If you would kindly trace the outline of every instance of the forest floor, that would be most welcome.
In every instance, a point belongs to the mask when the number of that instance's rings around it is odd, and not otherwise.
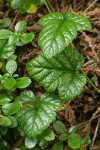
[[[92,24],[92,28],[91,30],[87,32],[83,32],[79,33],[77,38],[74,40],[73,44],[85,58],[85,62],[83,66],[84,71],[88,77],[94,84],[99,90],[100,88],[100,2],[96,2],[90,9],[85,12],[86,8],[88,8],[93,1],[94,0],[49,0],[49,2],[53,11],[59,11],[63,13],[67,12],[68,10],[74,13],[82,13],[84,12],[84,17],[85,16],[89,19]],[[80,95],[64,104],[64,109],[58,112],[57,117],[60,120],[69,128],[73,125],[77,125],[78,127],[78,132],[83,138],[87,133],[90,135],[91,139],[91,144],[88,149],[91,150],[100,150],[100,94],[95,88],[90,85],[92,84],[87,83],[84,88],[83,92]],[[26,74],[27,74],[25,67],[27,62],[34,57],[39,54],[40,50],[39,45],[38,47],[37,41],[38,35],[41,29],[41,28],[37,23],[38,20],[44,15],[48,13],[47,9],[44,5],[40,6],[35,14],[27,14],[29,13],[22,14],[18,12],[13,11],[10,7],[5,6],[5,5],[3,2],[1,7],[0,5],[0,18],[4,18],[8,17],[11,18],[12,22],[9,29],[13,29],[14,25],[20,20],[25,20],[27,23],[26,32],[34,32],[36,36],[35,37],[35,41],[34,39],[31,43],[17,49],[16,53],[18,57],[17,59],[18,65],[18,71],[21,77],[22,76]],[[43,93],[43,89],[34,81],[30,87],[28,89],[32,89],[37,96],[42,94]],[[83,150],[82,146],[80,150]],[[49,150],[49,146],[48,145],[48,150]],[[67,150],[67,148],[64,149]]]

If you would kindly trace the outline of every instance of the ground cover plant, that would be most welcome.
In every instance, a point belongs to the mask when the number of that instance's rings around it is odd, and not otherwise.
[[[57,11],[53,12],[51,11],[52,9],[50,2],[44,1],[37,1],[33,0],[28,1],[18,0],[19,1],[11,0],[7,0],[6,5],[15,13],[20,13],[23,17],[27,13],[36,13],[38,7],[44,7],[45,5],[49,13],[44,15],[36,22],[40,28],[38,35],[34,32],[30,31],[26,32],[27,26],[25,19],[21,19],[14,24],[10,18],[1,18],[0,35],[0,119],[1,149],[14,149],[18,150],[31,149],[45,149],[62,150],[66,148],[71,149],[81,149],[81,147],[85,149],[90,145],[91,141],[89,131],[83,136],[79,133],[78,129],[78,125],[72,123],[68,129],[61,119],[57,119],[57,112],[63,111],[65,108],[68,109],[67,104],[81,94],[87,82],[100,94],[100,91],[94,84],[87,76],[84,71],[83,67],[85,60],[84,56],[74,47],[72,42],[77,38],[78,34],[81,34],[84,30],[89,32],[92,28],[90,21],[81,13],[76,14],[70,11],[67,11],[63,13]],[[38,55],[25,62],[25,73],[23,76],[20,70],[18,60],[18,53],[22,50],[27,49],[31,42],[34,42],[35,38],[37,39],[37,43],[36,47],[39,46],[41,51]],[[38,95],[34,92],[35,87],[34,82],[40,88],[42,92]],[[11,139],[14,134],[15,144],[12,146],[9,139],[9,133]],[[90,120],[90,122],[96,117],[94,116],[100,112],[98,108],[96,112]],[[89,5],[92,7],[95,1]],[[0,2],[3,4],[4,0]],[[90,8],[88,7],[85,12]],[[54,140],[53,144],[50,143]],[[16,15],[14,20],[16,19]]]

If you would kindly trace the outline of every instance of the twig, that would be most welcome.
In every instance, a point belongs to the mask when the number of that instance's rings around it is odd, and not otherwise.
[[[94,144],[97,134],[100,122],[100,118],[98,118],[97,127],[96,125],[94,136],[92,140],[92,144],[91,145],[90,150],[93,150]]]
[[[89,122],[90,125],[91,121],[99,117],[100,117],[100,114],[96,116],[92,118],[91,118],[88,120],[77,125],[76,124],[77,128],[79,126],[81,126]]]
[[[49,13],[51,13],[51,11],[46,0],[44,0],[44,4],[45,4],[47,8]]]
[[[100,93],[100,89],[98,89],[88,77],[85,73],[81,67],[82,74],[83,73],[84,74],[89,84],[93,87],[94,87],[95,90],[99,93]]]
[[[10,28],[11,30],[14,25],[17,18],[19,14],[19,11],[18,11],[13,20],[10,26]]]
[[[98,0],[94,0],[89,6],[89,7],[84,10],[83,14],[87,12],[97,1]]]

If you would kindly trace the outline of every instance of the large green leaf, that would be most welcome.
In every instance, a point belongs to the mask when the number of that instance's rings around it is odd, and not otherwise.
[[[2,59],[6,59],[12,55],[14,53],[15,49],[15,45],[13,44],[11,44],[7,41],[9,40],[0,40],[0,58]]]
[[[66,48],[66,49],[59,54],[54,57],[50,59],[47,59],[42,52],[38,57],[37,57],[33,59],[28,63],[27,68],[28,73],[30,74],[32,78],[36,80],[40,85],[44,86],[44,87],[48,92],[52,92],[58,88],[59,93],[60,97],[64,100],[68,100],[78,95],[82,92],[83,87],[86,82],[86,79],[84,75],[79,73],[78,71],[82,65],[83,65],[84,61],[83,57],[76,51],[76,49],[69,47]]]
[[[61,102],[58,97],[55,96],[51,94],[44,94],[41,98],[37,100],[36,99],[35,100],[33,95],[33,99],[33,105],[32,102],[29,98],[29,101],[27,101],[27,105],[25,100],[25,105],[23,102],[22,106],[23,106],[21,110],[18,112],[16,116],[20,126],[22,132],[23,131],[26,135],[26,136],[31,138],[35,137],[40,134],[42,133],[42,131],[46,129],[50,124],[51,123],[54,121],[56,114],[56,113],[59,109],[61,106]],[[21,97],[22,99],[22,96]]]
[[[45,56],[49,58],[55,55],[60,52],[67,46],[71,43],[74,38],[76,38],[77,34],[77,31],[84,30],[89,30],[91,29],[91,25],[88,19],[81,15],[76,15],[69,12],[65,14],[62,14],[58,12],[56,12],[46,15],[40,19],[38,23],[43,26],[43,28],[39,35],[38,42],[43,51]]]

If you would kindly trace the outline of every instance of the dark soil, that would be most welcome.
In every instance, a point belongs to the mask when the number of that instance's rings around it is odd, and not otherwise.
[[[69,128],[73,125],[77,125],[79,134],[83,137],[87,134],[89,134],[91,138],[91,145],[87,148],[90,150],[100,150],[100,93],[93,87],[88,83],[87,83],[81,95],[70,101],[64,104],[63,110],[59,111],[57,117],[60,120],[64,122],[67,128]],[[98,1],[83,15],[89,18],[91,22],[93,27],[91,31],[85,32],[80,32],[76,40],[74,40],[73,44],[85,58],[85,62],[83,68],[84,71],[88,77],[88,78],[92,80],[95,86],[99,89],[100,89],[100,2]],[[9,29],[13,30],[15,24],[20,20],[26,20],[27,24],[26,32],[34,32],[35,34],[35,40],[25,46],[16,49],[16,53],[18,56],[17,60],[18,64],[18,72],[20,76],[24,76],[28,74],[27,73],[25,69],[26,65],[27,62],[32,58],[39,54],[40,50],[38,46],[37,41],[38,35],[41,29],[41,28],[37,23],[38,20],[44,15],[48,13],[47,9],[44,5],[40,6],[39,7],[37,13],[33,14],[22,14],[19,12],[14,11],[9,7],[6,4],[4,0],[0,5],[0,18],[4,18],[9,17],[12,21],[11,25]],[[81,13],[94,1],[92,0],[49,0],[49,2],[53,11],[59,11],[63,13],[67,12],[69,10],[74,13]],[[34,80],[32,84],[29,88],[29,89],[33,90],[37,97],[44,91]],[[18,139],[15,143],[15,141],[12,142],[12,147],[17,144],[20,144],[17,142],[23,142]],[[55,143],[51,142],[53,143],[48,146],[48,150],[52,149],[50,147]],[[82,146],[79,150],[84,150]],[[69,150],[65,146],[65,150]]]

